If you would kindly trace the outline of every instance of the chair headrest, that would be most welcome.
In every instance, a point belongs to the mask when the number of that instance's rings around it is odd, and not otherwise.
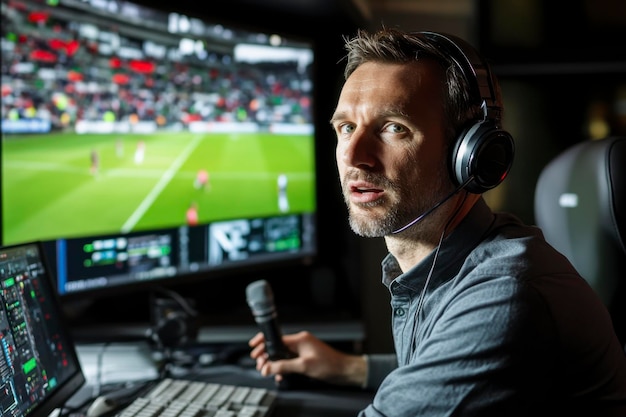
[[[595,287],[606,285],[613,288],[616,284],[599,284],[607,281],[602,275],[617,275],[626,268],[626,137],[609,137],[599,140],[590,140],[579,143],[567,149],[551,161],[540,174],[535,191],[535,221],[542,229],[547,240],[567,257],[587,280]],[[602,298],[607,298],[612,288],[597,288]]]

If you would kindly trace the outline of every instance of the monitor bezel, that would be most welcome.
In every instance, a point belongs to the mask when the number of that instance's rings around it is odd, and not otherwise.
[[[106,297],[117,294],[125,294],[147,290],[154,286],[175,286],[191,284],[204,280],[209,280],[229,275],[237,275],[246,276],[251,272],[273,268],[280,269],[296,266],[308,267],[314,264],[318,260],[319,242],[316,237],[313,250],[303,251],[299,253],[285,254],[287,256],[270,260],[264,260],[259,263],[244,263],[226,268],[220,268],[213,270],[204,269],[196,272],[189,271],[170,277],[164,277],[157,280],[140,281],[117,286],[93,288],[74,292],[59,292],[62,301],[82,300],[86,298],[95,298]],[[309,45],[313,55],[317,54],[317,37],[291,31],[276,31],[277,26],[273,24],[254,24],[235,20],[223,14],[216,14],[214,18],[204,16],[196,10],[190,13],[185,11],[189,16],[203,20],[223,22],[231,27],[245,31],[269,34],[276,33],[291,39],[295,42]],[[316,96],[318,87],[314,87],[313,94],[314,104],[313,108],[315,133],[314,142],[315,175],[319,173],[320,167],[318,158],[317,135],[320,123],[315,116],[318,101]],[[129,2],[159,12],[170,13],[176,11],[174,6],[153,5],[141,0]],[[316,180],[315,198],[316,202],[316,211],[319,211],[319,194],[318,185]],[[312,216],[315,230],[319,228],[318,214],[313,212]],[[312,65],[313,75],[317,85],[319,81],[316,74],[316,57]],[[48,247],[56,244],[58,240],[42,242]],[[56,261],[52,263],[56,267]]]

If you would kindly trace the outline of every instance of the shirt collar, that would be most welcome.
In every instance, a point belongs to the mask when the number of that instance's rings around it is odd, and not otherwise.
[[[436,262],[432,285],[437,285],[455,275],[468,255],[483,238],[490,229],[496,217],[482,197],[480,198],[450,235],[443,240]],[[416,292],[421,290],[432,265],[436,251],[436,248],[423,260],[408,271],[403,274],[395,257],[389,252],[382,262],[382,283],[389,288],[394,279],[397,283]]]

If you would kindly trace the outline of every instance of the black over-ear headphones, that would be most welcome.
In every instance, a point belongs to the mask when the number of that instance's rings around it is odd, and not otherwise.
[[[448,54],[463,74],[469,85],[471,97],[479,103],[484,110],[484,119],[475,121],[463,130],[456,140],[452,150],[450,166],[452,179],[458,186],[467,183],[464,188],[470,192],[480,194],[499,185],[508,174],[513,162],[515,146],[512,136],[500,127],[501,121],[502,105],[496,90],[496,84],[489,65],[470,44],[459,38],[448,34],[432,32],[417,32],[416,34],[437,45],[443,52]]]

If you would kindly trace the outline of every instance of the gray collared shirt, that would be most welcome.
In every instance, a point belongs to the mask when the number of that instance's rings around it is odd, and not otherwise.
[[[392,326],[396,355],[372,355],[368,357],[369,371],[367,386],[378,390],[372,403],[359,416],[508,416],[626,416],[626,356],[615,335],[607,311],[597,296],[566,259],[547,244],[538,228],[524,225],[511,214],[493,214],[482,198],[454,232],[444,240],[437,256],[433,253],[404,274],[391,253],[382,261],[383,283],[391,293]]]

